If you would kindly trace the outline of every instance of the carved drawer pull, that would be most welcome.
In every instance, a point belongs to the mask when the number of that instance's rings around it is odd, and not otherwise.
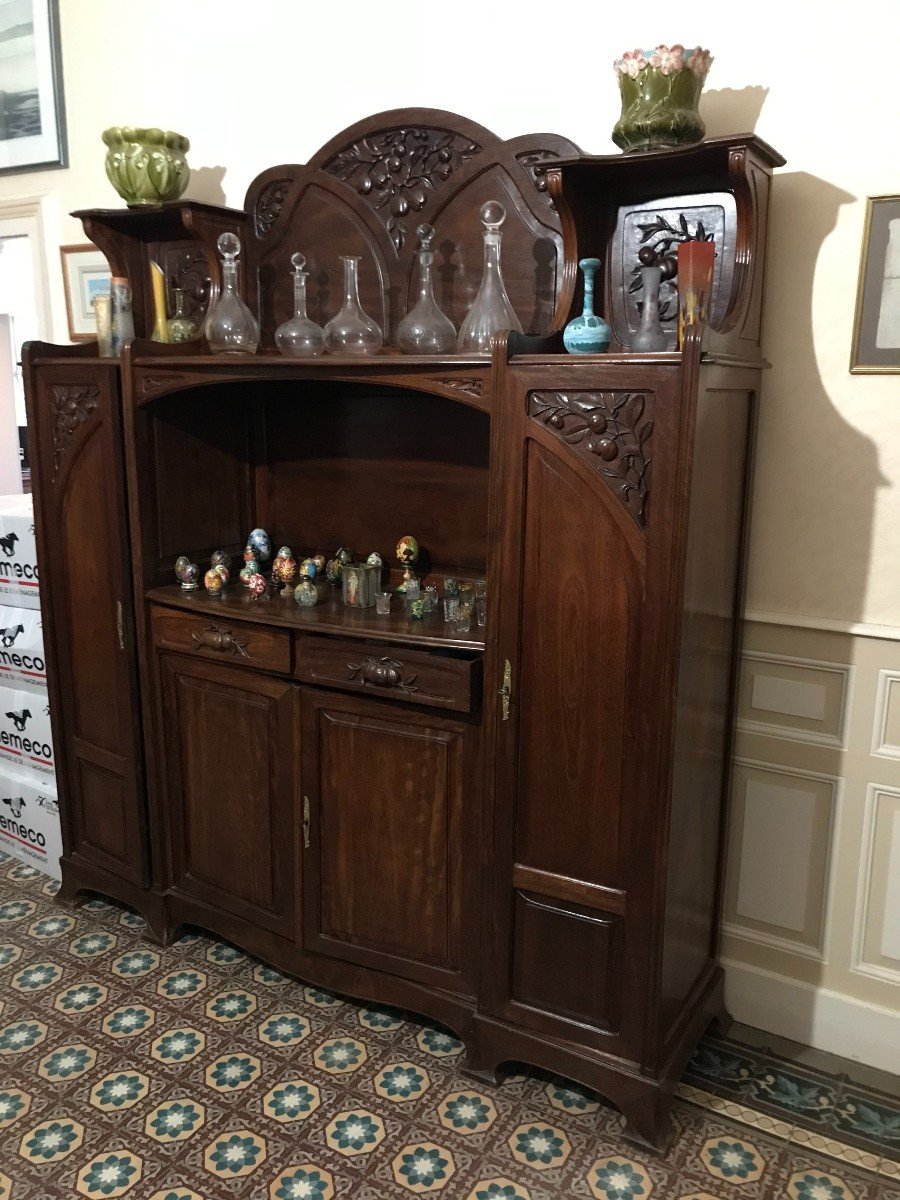
[[[403,678],[404,664],[388,657],[376,658],[370,657],[365,662],[357,664],[348,663],[349,680],[378,688],[389,688],[405,694],[411,694],[419,690],[413,685],[417,676],[415,673]]]
[[[210,625],[201,633],[192,633],[192,639],[198,647],[209,649],[234,656],[239,654],[244,657],[250,657],[245,648],[246,642],[240,641],[228,630],[223,629],[215,625]]]

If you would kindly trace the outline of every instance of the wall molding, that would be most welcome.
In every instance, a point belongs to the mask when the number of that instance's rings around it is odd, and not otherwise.
[[[866,960],[864,956],[864,950],[869,917],[871,893],[871,876],[873,865],[879,802],[883,795],[900,798],[900,789],[884,785],[870,783],[867,789],[859,866],[850,966],[851,972],[873,978],[896,985],[900,984],[900,971]]]
[[[813,671],[825,672],[842,676],[843,682],[838,736],[790,726],[738,717],[735,727],[738,731],[843,750],[847,749],[849,716],[853,684],[853,667],[850,665],[753,650],[744,650],[741,655],[742,661],[763,662]]]
[[[879,669],[871,751],[874,756],[900,759],[900,746],[886,741],[886,737],[891,687],[895,683],[900,683],[900,672],[886,669]]]
[[[740,1022],[818,1049],[894,1073],[900,1073],[900,1011],[864,1002],[813,984],[792,979],[733,960],[723,959],[726,1005],[731,1015]]]
[[[804,779],[829,784],[832,798],[828,835],[828,854],[824,873],[821,912],[821,936],[818,947],[792,939],[740,924],[735,921],[723,922],[723,927],[730,935],[824,963],[828,962],[831,931],[831,917],[838,857],[836,844],[841,826],[844,778],[839,776],[776,764],[735,755],[732,760],[733,766],[804,780]],[[740,871],[740,855],[733,866]],[[735,801],[732,796],[730,807],[732,813]]]
[[[755,610],[746,610],[741,618],[745,623],[772,624],[794,628],[818,630],[884,640],[900,641],[900,626],[822,618],[803,615]]]

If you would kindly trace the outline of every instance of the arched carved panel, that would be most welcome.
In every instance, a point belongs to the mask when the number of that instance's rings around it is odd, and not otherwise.
[[[528,415],[569,445],[584,459],[592,464],[609,483],[640,528],[646,524],[651,458],[653,394],[628,391],[586,392],[534,391],[528,394]]]
[[[63,460],[68,451],[73,434],[85,423],[100,403],[100,388],[95,385],[77,385],[73,386],[53,385],[49,389],[50,400],[53,461],[53,478],[59,473]]]
[[[440,110],[408,109],[379,114],[338,134],[305,165],[282,165],[264,172],[250,185],[245,206],[253,220],[246,253],[247,276],[259,282],[247,290],[261,298],[262,347],[272,347],[275,328],[292,314],[291,254],[299,249],[308,257],[309,316],[322,324],[332,317],[342,302],[339,255],[361,253],[360,289],[363,308],[380,323],[389,346],[397,324],[407,311],[417,243],[414,230],[423,220],[435,226],[435,277],[437,297],[458,327],[472,302],[482,274],[482,230],[478,209],[487,199],[500,198],[508,210],[504,232],[504,265],[509,296],[526,330],[543,334],[554,328],[563,276],[560,219],[549,199],[543,163],[579,152],[573,142],[553,134],[526,135],[507,142],[464,118]]]

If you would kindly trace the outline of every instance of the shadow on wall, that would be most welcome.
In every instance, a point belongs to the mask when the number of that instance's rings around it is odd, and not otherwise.
[[[702,91],[699,107],[700,114],[706,126],[706,133],[708,138],[755,131],[758,119],[769,89],[761,86],[749,86],[742,89],[714,89]]]
[[[224,206],[226,202],[223,182],[226,171],[226,167],[211,167],[191,168],[191,173],[188,185],[186,198],[201,203]]]
[[[861,619],[867,591],[877,490],[885,485],[876,444],[843,418],[833,403],[817,357],[831,362],[830,346],[846,332],[828,319],[833,309],[819,299],[819,320],[814,309],[814,284],[823,245],[836,226],[841,207],[856,198],[827,181],[803,172],[776,172],[772,183],[763,348],[773,365],[763,381],[757,440],[750,548],[750,593],[784,598],[779,609],[787,614],[830,611]],[[821,947],[827,957],[826,898],[839,835],[838,813],[806,847],[773,847],[770,857],[744,843],[744,817],[749,796],[738,784],[739,772],[731,802],[728,862],[724,914],[733,934],[744,928],[768,937]],[[751,865],[767,874],[765,885],[777,890],[782,870],[808,880],[803,930],[752,920],[738,910],[738,889]],[[794,1039],[820,1045],[827,1016],[822,991],[824,966],[805,957],[795,970],[786,963],[782,974],[812,986],[791,989],[797,1001],[788,1021]],[[756,1017],[762,1027],[785,1032],[786,1016],[777,1010],[783,993],[775,988],[769,1001],[761,992],[753,1001],[758,1015],[771,1003],[771,1014]],[[815,770],[839,778],[845,776],[844,750],[816,747]],[[799,801],[809,799],[801,781],[777,776],[785,798],[796,788]],[[848,267],[846,312],[852,316],[856,263]],[[729,1000],[740,1013],[740,997]],[[749,952],[740,961],[753,963]]]

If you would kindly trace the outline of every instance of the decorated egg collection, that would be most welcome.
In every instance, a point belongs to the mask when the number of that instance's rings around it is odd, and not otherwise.
[[[257,601],[274,596],[293,598],[301,608],[314,607],[331,591],[341,590],[344,605],[351,608],[376,608],[378,615],[388,615],[391,609],[391,591],[381,591],[384,560],[379,552],[373,550],[364,561],[358,561],[347,546],[339,547],[331,558],[319,552],[297,560],[290,546],[282,545],[273,557],[271,539],[264,529],[256,528],[249,535],[243,553],[243,563],[237,575],[240,584]],[[419,542],[411,535],[403,535],[396,544],[395,556],[403,568],[402,579],[394,591],[407,605],[407,613],[412,619],[420,620],[441,607],[441,598],[435,583],[423,586],[414,569],[420,557]],[[484,580],[462,582],[448,576],[444,581],[443,615],[445,621],[453,621],[459,631],[469,630],[474,611],[479,625],[485,625],[486,585]],[[209,567],[205,572],[185,555],[179,556],[175,564],[175,575],[184,592],[197,592],[201,575],[208,598],[220,598],[231,579],[232,557],[222,549],[211,554]],[[270,581],[263,573],[264,565],[270,563]]]

